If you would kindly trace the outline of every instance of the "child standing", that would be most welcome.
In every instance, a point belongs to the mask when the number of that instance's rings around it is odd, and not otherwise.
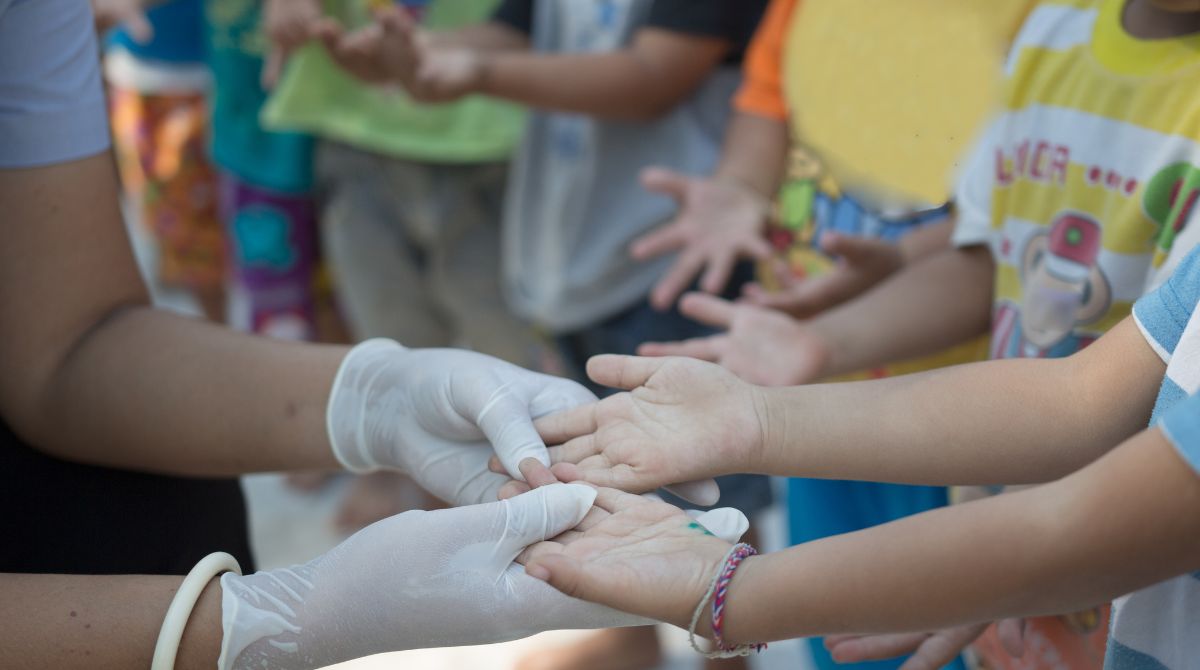
[[[945,248],[952,226],[950,173],[998,97],[1002,57],[1031,3],[1027,0],[952,2],[929,0],[892,4],[861,0],[773,0],[747,56],[745,81],[736,99],[737,111],[718,170],[708,178],[656,173],[648,175],[650,187],[670,186],[681,198],[678,220],[639,240],[634,253],[658,253],[682,244],[678,267],[691,273],[673,273],[656,287],[655,298],[669,305],[701,267],[719,268],[767,229],[769,199],[776,198],[777,224],[768,233],[787,267],[777,292],[766,293],[759,284],[748,286],[746,297],[760,307],[741,307],[756,318],[741,325],[764,333],[788,318],[761,308],[768,307],[806,317],[934,251]],[[946,504],[946,488],[798,479],[788,482],[788,522],[792,544],[866,528]],[[764,355],[770,362],[749,379],[757,383],[783,385],[813,382],[815,368],[795,343],[784,341],[781,355]],[[862,376],[879,377],[980,359],[986,344],[978,339],[939,356],[871,370]],[[685,313],[705,319],[720,299],[690,296],[681,304]],[[845,667],[834,662],[818,638],[806,643],[819,668]],[[640,350],[646,354],[701,353],[648,344]],[[737,369],[737,352],[728,352],[727,362]]]
[[[324,250],[335,278],[340,305],[356,340],[387,336],[412,347],[466,346],[528,368],[543,363],[533,331],[505,308],[500,287],[500,214],[509,158],[520,138],[525,116],[518,107],[478,96],[438,106],[419,105],[400,92],[365,85],[337,66],[319,44],[311,44],[294,53],[264,112],[264,122],[271,128],[304,132],[317,138],[315,177]],[[403,3],[429,30],[450,30],[487,19],[496,3],[439,1]],[[296,31],[306,33],[308,20],[325,12],[317,0],[275,0],[267,4],[274,25],[300,24]],[[325,3],[340,24],[357,28],[371,20],[366,0]]]
[[[937,350],[990,329],[992,358],[1067,356],[1082,349],[1127,316],[1135,300],[1161,281],[1197,240],[1195,197],[1200,190],[1200,115],[1193,92],[1199,67],[1200,5],[1160,0],[1090,0],[1086,2],[1041,2],[1025,23],[1008,62],[1004,111],[966,165],[956,196],[955,248],[910,266],[871,293],[797,327],[805,336],[803,346],[822,350],[822,373],[846,372]],[[1102,610],[1092,610],[1080,616],[1043,618],[1030,623],[1023,658],[1016,662],[1002,651],[993,631],[979,649],[992,667],[1097,667],[1105,640]]]

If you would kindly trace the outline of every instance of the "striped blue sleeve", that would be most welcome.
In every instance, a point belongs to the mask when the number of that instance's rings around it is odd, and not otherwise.
[[[1150,344],[1164,361],[1168,361],[1177,345],[1200,298],[1200,246],[1189,253],[1165,284],[1135,302],[1133,312],[1137,325]]]
[[[1200,394],[1195,394],[1176,404],[1163,414],[1158,425],[1180,454],[1194,470],[1200,473]]]

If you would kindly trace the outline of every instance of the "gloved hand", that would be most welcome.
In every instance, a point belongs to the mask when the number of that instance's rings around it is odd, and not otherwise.
[[[327,412],[329,438],[337,459],[349,470],[362,473],[383,468],[400,469],[433,494],[455,505],[491,502],[508,478],[488,471],[487,463],[493,448],[510,476],[525,481],[518,465],[530,457],[549,467],[548,451],[533,425],[534,418],[597,401],[594,395],[576,382],[529,371],[477,352],[447,349],[408,349],[393,341],[376,338],[356,346],[344,359],[333,386]]]
[[[549,629],[584,629],[647,624],[647,620],[564,596],[546,584],[525,575],[522,567],[511,562],[526,546],[556,536],[582,522],[598,492],[583,485],[553,484],[507,501],[431,512],[410,511],[367,527],[325,555],[303,565],[240,577],[230,573],[222,576],[223,641],[219,669],[315,668],[371,654],[415,648],[492,643],[520,638]],[[722,509],[697,518],[714,533],[733,541],[746,520],[738,513]]]

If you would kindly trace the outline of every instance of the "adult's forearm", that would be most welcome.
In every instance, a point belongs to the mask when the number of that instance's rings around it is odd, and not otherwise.
[[[734,578],[725,614],[727,637],[735,641],[770,640],[835,633],[877,633],[935,630],[959,624],[1076,611],[1200,567],[1200,478],[1186,466],[1158,431],[1147,431],[1092,466],[1054,484],[923,514],[872,529],[802,545],[789,550],[749,560]]]
[[[768,435],[763,470],[776,474],[934,485],[1038,483],[1053,480],[1078,470],[1145,426],[1165,368],[1129,319],[1090,348],[1070,358],[1006,360],[959,366],[883,380],[768,390]]]
[[[774,199],[786,170],[789,147],[789,130],[786,122],[749,113],[739,112],[733,116],[727,129],[720,164],[715,172],[714,177],[733,179],[754,190],[765,198]]]
[[[824,371],[828,375],[844,374],[935,353],[985,333],[990,323],[994,265],[989,251],[982,247],[944,251],[912,265],[857,299],[829,311],[810,323],[829,348],[830,357]]]
[[[155,644],[165,613],[182,579],[178,577],[140,576],[82,576],[2,574],[0,580],[0,645],[0,666],[14,668],[42,668],[103,670],[149,667]],[[177,660],[176,668],[210,670],[216,666],[221,637],[220,585],[214,579],[205,591],[189,618]]]
[[[225,328],[142,307],[119,311],[79,341],[51,378],[42,414],[27,437],[35,446],[65,459],[134,470],[197,476],[229,476],[258,471],[330,469],[339,467],[330,449],[325,426],[325,409],[335,373],[347,349],[341,347],[293,344],[231,332]]]

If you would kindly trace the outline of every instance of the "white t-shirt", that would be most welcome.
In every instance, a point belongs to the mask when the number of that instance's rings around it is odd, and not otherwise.
[[[108,149],[110,143],[105,103],[99,72],[98,52],[90,6],[86,0],[0,0],[0,168],[31,167],[71,161],[100,153]]]

